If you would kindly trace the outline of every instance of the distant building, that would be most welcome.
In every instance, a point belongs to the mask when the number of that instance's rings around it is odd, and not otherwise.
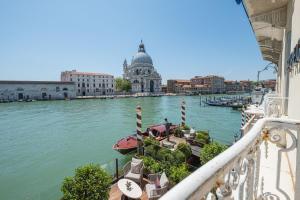
[[[161,92],[166,93],[167,93],[167,85],[162,85],[161,88]]]
[[[101,73],[79,72],[75,71],[77,70],[73,70],[71,71],[65,71],[61,73],[61,81],[70,81],[75,83],[76,95],[79,96],[95,96],[106,95],[110,95],[114,94],[114,90],[115,86],[114,81],[114,76],[112,75]]]
[[[154,93],[161,92],[161,80],[162,80],[160,75],[156,70],[153,65],[152,59],[146,52],[144,44],[143,45],[142,40],[139,46],[138,53],[134,56],[133,57],[130,65],[128,65],[126,59],[125,60],[123,66],[123,78],[130,81],[132,85],[132,92],[137,93]]]
[[[242,88],[239,81],[227,80],[224,81],[225,87],[226,94],[227,93],[232,93],[241,92],[242,90]]]
[[[240,83],[242,90],[242,91],[247,92],[251,92],[252,90],[252,81],[248,80],[241,80]]]
[[[183,80],[175,79],[173,80],[167,80],[167,92],[170,93],[182,93],[188,88],[183,88],[183,86],[190,85],[191,83],[191,81],[189,80]]]
[[[264,88],[267,88],[273,90],[271,91],[275,91],[276,85],[276,80],[274,79],[269,79],[271,80],[266,80],[262,81],[262,84]]]
[[[0,100],[14,100],[12,101],[21,100],[27,100],[31,99],[38,100],[43,100],[66,99],[72,99],[76,97],[75,84],[72,82],[62,81],[0,81]]]
[[[209,75],[207,76],[195,76],[195,77],[191,79],[191,85],[193,86],[198,85],[198,88],[205,88],[205,91],[206,89],[208,93],[213,93],[211,94],[218,93],[223,93],[225,90],[224,81],[224,77],[222,77],[214,75]]]

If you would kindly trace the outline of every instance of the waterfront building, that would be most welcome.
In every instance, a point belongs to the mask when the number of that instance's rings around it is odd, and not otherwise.
[[[207,76],[196,76],[191,79],[191,85],[196,86],[196,85],[198,86],[194,88],[205,88],[205,90],[209,93],[215,94],[216,93],[223,93],[225,90],[224,81],[224,77],[222,77],[214,75],[209,75]]]
[[[253,88],[252,87],[252,82],[249,80],[241,80],[240,82],[241,88],[243,92],[251,92]]]
[[[22,100],[44,100],[65,99],[72,99],[76,97],[75,86],[74,82],[62,81],[12,81],[2,80],[0,83],[0,100],[7,100],[11,101]]]
[[[167,93],[167,85],[162,85],[161,87],[161,91],[164,93]]]
[[[174,79],[172,80],[167,80],[167,89],[168,93],[182,93],[183,91],[183,86],[186,85],[191,85],[191,81],[189,80],[182,80],[178,79]]]
[[[241,92],[242,90],[242,88],[240,82],[231,80],[226,80],[224,81],[225,87],[225,89],[226,93],[230,93]]]
[[[71,71],[67,71],[61,72],[61,81],[70,81],[75,83],[76,95],[79,96],[95,96],[106,95],[110,95],[114,94],[115,88],[114,80],[114,76],[109,74],[101,73],[81,72],[75,71],[77,70],[73,70]]]
[[[226,150],[195,171],[165,194],[160,200],[187,199],[185,200],[200,199],[281,199],[298,200],[300,196],[300,144],[299,140],[300,130],[300,95],[299,91],[300,83],[300,0],[242,0],[235,1],[244,5],[240,7],[245,11],[264,59],[275,64],[277,73],[276,80],[276,91],[265,95],[262,105],[249,105],[242,116],[241,138]]]
[[[273,91],[275,91],[276,85],[276,80],[272,79],[268,80],[264,80],[263,79],[262,84],[264,88],[271,89]]]
[[[156,93],[161,92],[161,79],[162,81],[160,74],[158,73],[153,65],[152,58],[148,55],[146,51],[145,46],[142,41],[141,42],[138,49],[138,53],[135,55],[133,57],[130,65],[128,65],[126,59],[125,60],[123,64],[123,78],[130,81],[132,85],[132,92],[137,93]]]

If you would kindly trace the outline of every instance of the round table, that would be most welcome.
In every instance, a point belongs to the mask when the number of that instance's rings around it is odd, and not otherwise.
[[[139,199],[142,195],[142,191],[139,185],[134,182],[134,181],[127,179],[120,179],[117,184],[118,186],[118,187],[123,194],[124,195],[127,197],[131,198],[132,199]],[[131,183],[131,190],[128,190],[126,185],[127,183]]]

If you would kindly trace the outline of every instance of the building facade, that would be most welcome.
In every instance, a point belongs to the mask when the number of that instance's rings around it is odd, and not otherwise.
[[[76,97],[75,85],[73,82],[59,81],[0,81],[0,100],[7,100],[11,101],[24,100],[32,100],[30,99],[39,100],[43,100],[66,99],[72,99]]]
[[[141,40],[141,44],[139,46],[138,53],[134,56],[133,57],[130,65],[128,65],[126,59],[125,60],[123,66],[123,78],[130,81],[132,85],[132,92],[137,93],[156,93],[161,92],[161,76],[156,70],[153,65],[152,59],[146,52],[144,44],[143,44]]]
[[[205,88],[205,91],[206,89],[208,93],[216,94],[214,93],[223,93],[225,92],[224,77],[222,77],[214,75],[210,75],[206,76],[195,76],[195,77],[191,79],[191,85],[193,86],[198,85],[198,88]]]
[[[79,96],[93,96],[110,95],[114,94],[115,89],[114,76],[112,75],[101,73],[78,72],[75,70],[71,70],[73,71],[65,71],[61,73],[61,81],[70,81],[75,83],[76,95]]]
[[[191,81],[189,80],[183,80],[175,79],[177,80],[173,79],[175,80],[167,80],[167,89],[168,93],[184,93],[185,91],[188,87],[183,88],[185,87],[183,86],[189,86],[191,85]]]

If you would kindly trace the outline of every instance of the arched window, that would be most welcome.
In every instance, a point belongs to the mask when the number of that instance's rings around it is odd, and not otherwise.
[[[63,88],[63,91],[68,91],[68,88]]]

